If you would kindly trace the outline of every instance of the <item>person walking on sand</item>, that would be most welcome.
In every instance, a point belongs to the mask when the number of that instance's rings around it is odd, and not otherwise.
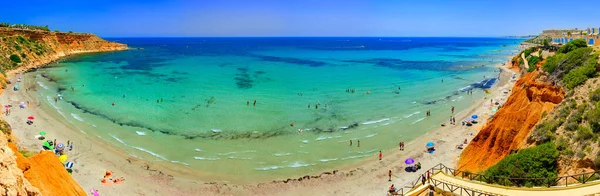
[[[392,180],[391,179],[392,175],[392,171],[390,170],[389,169],[388,176],[389,176],[389,180],[387,181],[391,182]]]
[[[401,150],[404,151],[405,144],[403,143],[405,142],[401,142]]]
[[[454,125],[456,125],[456,121],[455,117],[452,117]]]
[[[382,151],[379,151],[379,160],[382,160]]]
[[[402,150],[402,142],[399,142],[399,150],[403,151]]]

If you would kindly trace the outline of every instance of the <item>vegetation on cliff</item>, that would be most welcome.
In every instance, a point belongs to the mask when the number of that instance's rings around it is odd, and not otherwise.
[[[535,147],[524,149],[515,154],[512,154],[503,159],[498,163],[490,168],[484,173],[487,176],[501,177],[499,178],[490,178],[490,182],[505,185],[516,185],[529,187],[543,185],[547,185],[554,182],[547,180],[537,179],[539,180],[511,180],[511,182],[507,182],[505,178],[541,178],[552,179],[557,177],[557,163],[558,151],[553,143],[547,143]]]
[[[516,153],[507,156],[486,171],[486,175],[520,178],[524,177],[541,178],[555,178],[558,173],[565,173],[581,168],[589,170],[600,168],[600,144],[599,140],[600,132],[600,78],[596,78],[599,66],[598,55],[582,41],[574,41],[559,48],[554,55],[547,57],[547,61],[541,66],[543,71],[539,79],[563,87],[568,90],[565,99],[553,110],[541,116],[542,120],[535,127],[528,138],[528,142],[538,146],[520,150]],[[543,180],[518,181],[519,185],[530,186],[553,185],[557,182],[550,182]],[[501,180],[497,180],[493,183],[505,184]]]
[[[4,22],[0,22],[0,27],[3,27],[20,29],[35,30],[50,31],[48,25],[43,26],[37,25],[19,24],[12,24]]]

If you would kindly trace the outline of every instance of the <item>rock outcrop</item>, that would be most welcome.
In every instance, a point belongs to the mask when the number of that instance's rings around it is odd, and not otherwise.
[[[495,114],[494,118],[485,125],[471,142],[464,150],[461,155],[457,167],[461,170],[465,170],[473,172],[481,172],[492,166],[508,155],[513,151],[522,148],[526,143],[528,137],[535,126],[541,118],[542,113],[551,111],[556,104],[560,103],[564,97],[564,93],[561,88],[555,86],[544,82],[537,81],[538,75],[538,70],[528,74],[524,77],[518,80],[512,90],[512,93],[503,107]]]
[[[37,30],[25,30],[9,28],[0,28],[0,64],[2,71],[6,73],[7,79],[15,74],[30,69],[40,67],[69,55],[82,53],[101,52],[124,50],[128,49],[127,45],[113,42],[107,41],[92,34],[52,32]],[[10,58],[11,56],[18,56],[20,63]],[[1,85],[4,87],[6,81]],[[0,79],[5,79],[4,75]]]
[[[41,195],[40,190],[33,186],[25,177],[22,170],[18,166],[17,156],[18,152],[13,151],[9,145],[9,140],[10,136],[3,130],[0,134],[0,195],[12,196],[23,195],[30,195],[34,196]],[[5,123],[2,119],[0,123]]]

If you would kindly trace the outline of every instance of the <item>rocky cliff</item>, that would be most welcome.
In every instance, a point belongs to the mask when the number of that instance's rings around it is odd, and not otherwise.
[[[467,170],[473,172],[478,172],[483,171],[492,166],[498,162],[513,151],[521,148],[527,143],[527,139],[534,127],[541,118],[542,114],[553,109],[555,105],[561,102],[564,97],[564,93],[560,88],[548,83],[543,82],[543,79],[539,79],[539,71],[533,71],[517,81],[512,90],[512,93],[503,107],[495,114],[494,118],[485,125],[471,142],[464,150],[461,155],[457,167],[462,170]]]
[[[25,30],[6,28],[0,28],[0,73],[0,84],[5,88],[9,78],[20,72],[46,65],[68,55],[83,53],[114,51],[127,49],[126,45],[107,41],[91,34],[63,33],[33,30]],[[54,195],[58,196],[71,195],[86,195],[86,193],[66,171],[56,156],[51,152],[43,151],[28,158],[24,157],[18,150],[17,146],[11,142],[10,127],[4,120],[0,119],[0,157],[0,195]]]
[[[52,32],[36,30],[25,30],[9,28],[0,28],[0,65],[4,73],[9,77],[15,74],[32,68],[36,68],[47,64],[69,55],[81,53],[100,52],[126,50],[127,45],[104,40],[92,34],[70,33]]]

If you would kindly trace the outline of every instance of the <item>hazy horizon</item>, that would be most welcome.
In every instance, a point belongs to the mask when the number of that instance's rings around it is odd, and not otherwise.
[[[69,0],[58,2],[51,2],[35,0],[23,11],[22,3],[13,1],[5,3],[5,10],[0,14],[1,22],[47,25],[53,30],[93,33],[103,37],[492,37],[536,35],[544,29],[560,29],[600,27],[600,18],[593,6],[576,6],[564,8],[555,5],[563,1],[532,1],[522,2],[511,0],[500,2],[487,2],[470,0],[460,1],[401,1],[394,2],[377,0],[373,1],[350,0],[346,1],[318,1],[314,0],[292,1],[259,0],[255,1],[229,0],[211,2],[207,1],[196,2],[187,0],[174,1],[156,0],[143,1],[133,0],[114,2],[104,0],[100,1],[84,2]]]

